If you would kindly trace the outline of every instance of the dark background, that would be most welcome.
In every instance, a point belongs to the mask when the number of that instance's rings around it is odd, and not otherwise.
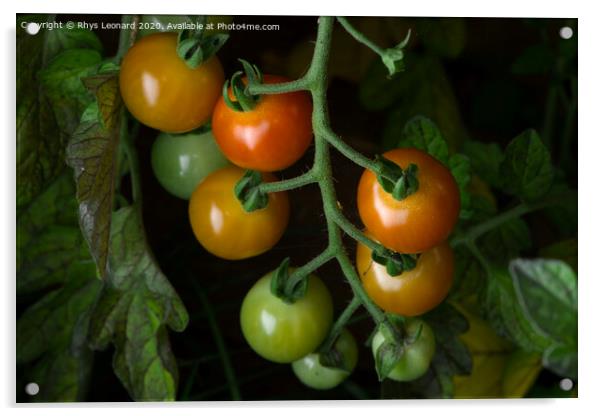
[[[173,350],[180,363],[179,400],[230,400],[230,393],[204,311],[191,283],[192,278],[206,290],[215,310],[244,400],[327,399],[380,398],[380,389],[370,351],[361,345],[371,332],[372,324],[363,312],[358,312],[356,321],[350,328],[361,346],[358,367],[347,382],[331,391],[321,392],[305,388],[296,378],[288,365],[278,365],[265,361],[251,350],[243,339],[238,322],[239,307],[246,292],[257,278],[273,269],[286,257],[290,257],[293,265],[301,265],[326,247],[327,237],[317,188],[307,187],[289,193],[292,209],[291,222],[282,240],[269,253],[247,260],[234,262],[221,260],[205,252],[195,239],[188,223],[187,202],[169,195],[154,178],[150,164],[150,149],[157,132],[143,127],[136,141],[141,163],[142,186],[145,200],[144,219],[150,243],[160,265],[181,297],[190,314],[190,324],[183,333],[170,333]],[[576,20],[548,19],[466,18],[464,22],[466,42],[461,53],[454,57],[439,56],[456,99],[456,105],[469,138],[487,142],[495,141],[504,146],[516,135],[527,128],[542,129],[547,119],[553,133],[548,143],[555,162],[562,166],[571,184],[576,187],[576,123],[571,124],[569,147],[555,146],[567,115],[559,104],[550,110],[548,100],[551,84],[569,90],[565,67],[559,68],[558,59],[545,71],[535,74],[518,74],[512,69],[515,62],[528,48],[544,43],[557,50],[560,39],[557,31],[568,24],[577,32]],[[315,35],[317,17],[236,16],[233,23],[279,24],[279,31],[231,31],[229,40],[218,54],[227,76],[240,69],[238,57],[260,65],[264,73],[284,73],[290,76],[300,76],[309,62],[309,55],[298,51],[307,49]],[[359,150],[371,155],[382,149],[381,139],[389,110],[366,112],[358,98],[358,84],[369,66],[363,53],[355,59],[356,49],[345,49],[349,43],[335,40],[331,54],[335,66],[338,56],[351,58],[331,78],[329,100],[333,129]],[[96,353],[88,401],[129,401],[129,397],[112,371],[111,364],[113,350]],[[338,195],[347,216],[359,224],[354,200],[355,188],[362,170],[332,151]],[[319,273],[332,292],[336,311],[340,311],[351,297],[351,292],[336,264],[332,263],[320,268]],[[558,377],[543,371],[530,396],[549,396],[558,384]],[[112,56],[117,50],[118,30],[97,30],[107,56]],[[119,15],[87,16],[57,16],[58,21],[120,22]],[[292,177],[311,165],[313,155],[310,150],[301,161],[282,173],[282,177]],[[419,30],[410,44],[407,55],[425,53]],[[432,20],[405,18],[410,26],[421,20],[424,28],[435,27],[440,21]],[[534,239],[543,244],[549,237],[543,232],[534,234]],[[569,69],[576,76],[576,60],[570,62]],[[339,76],[346,71],[359,76]],[[537,228],[537,220],[530,218],[530,224]],[[406,35],[400,32],[397,42]]]

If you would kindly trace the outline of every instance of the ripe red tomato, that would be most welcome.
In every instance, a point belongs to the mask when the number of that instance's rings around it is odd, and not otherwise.
[[[270,193],[268,205],[264,208],[251,212],[246,212],[235,195],[234,190],[235,185],[244,174],[244,170],[234,166],[228,166],[212,173],[199,183],[191,197],[189,205],[189,218],[194,233],[197,239],[206,250],[219,257],[231,260],[243,259],[255,256],[267,251],[275,245],[283,234],[288,223],[289,215],[289,201],[286,192]],[[276,179],[272,174],[266,173],[262,175],[264,181],[275,181]]]
[[[262,95],[256,107],[249,111],[237,111],[228,107],[222,96],[216,104],[212,120],[212,128],[217,142],[225,156],[233,163],[244,168],[262,171],[274,171],[283,169],[291,165],[301,158],[311,143],[313,133],[311,120],[312,104],[310,97],[306,92],[300,91],[282,94]],[[271,75],[264,75],[264,84],[287,82],[287,78]],[[234,97],[230,87],[229,91],[232,101]]]
[[[423,151],[411,148],[401,148],[386,152],[383,156],[405,169],[411,162],[418,166],[417,178],[419,183],[417,192],[399,201],[383,189],[372,171],[366,170],[363,174],[358,185],[357,202],[360,216],[368,231],[386,247],[400,253],[420,253],[444,241],[452,231],[460,212],[460,198],[458,186],[449,170],[441,163]]]
[[[380,307],[386,311],[405,316],[415,316],[420,315],[434,308],[444,300],[452,286],[454,273],[454,258],[452,248],[445,242],[433,248],[422,253],[419,257],[415,268],[396,276],[390,276],[387,272],[385,267],[373,261],[371,257],[371,250],[365,245],[358,243],[356,255],[356,261],[357,269],[365,289],[372,300]]]
[[[191,69],[176,53],[177,33],[165,32],[146,36],[137,41],[124,57],[120,68],[120,89],[123,100],[130,113],[143,124],[162,131],[172,133],[182,133],[198,128],[209,120],[224,83],[224,73],[218,58],[214,56],[195,69]]]

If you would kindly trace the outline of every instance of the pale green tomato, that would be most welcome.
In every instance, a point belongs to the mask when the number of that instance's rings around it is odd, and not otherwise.
[[[286,303],[271,293],[270,286],[272,273],[270,272],[257,281],[247,294],[242,305],[240,315],[240,321],[243,334],[246,340],[254,351],[265,359],[279,363],[291,363],[314,351],[324,340],[332,324],[333,314],[332,298],[327,288],[321,280],[315,275],[310,275],[307,291],[304,297],[291,304]]]
[[[324,390],[334,388],[347,378],[355,368],[358,358],[358,351],[357,344],[352,334],[345,328],[341,333],[334,345],[334,349],[340,353],[342,357],[342,362],[344,369],[327,367],[320,364],[319,353],[312,353],[292,363],[292,368],[294,373],[302,383],[309,387],[320,390]]]
[[[179,135],[164,133],[159,134],[152,147],[151,160],[153,171],[160,184],[170,193],[182,199],[189,199],[197,185],[209,174],[230,164],[220,151],[211,132],[199,134],[195,133],[179,134]]]
[[[417,319],[412,319],[407,322],[406,327],[409,337],[415,336],[421,325],[423,326],[420,336],[415,342],[406,345],[405,351],[402,357],[388,376],[388,378],[397,381],[411,381],[420,377],[426,373],[429,367],[435,352],[435,339],[433,331],[424,321]],[[380,345],[386,340],[380,329],[374,336],[372,342],[372,351],[375,358]]]

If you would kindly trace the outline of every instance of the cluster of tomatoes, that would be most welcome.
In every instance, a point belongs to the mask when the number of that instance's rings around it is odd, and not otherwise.
[[[305,153],[312,141],[312,101],[307,91],[258,96],[252,109],[240,112],[228,105],[222,93],[224,74],[219,59],[213,55],[196,68],[189,67],[176,53],[177,33],[160,33],[142,37],[125,55],[120,70],[120,87],[123,100],[130,113],[142,123],[161,131],[153,146],[152,164],[155,175],[164,188],[177,197],[189,200],[189,219],[195,236],[206,250],[219,257],[232,260],[249,258],[268,251],[278,242],[288,224],[290,206],[286,192],[269,193],[266,207],[247,212],[235,195],[234,188],[247,169],[261,172],[264,182],[275,181],[274,172],[292,165]],[[394,252],[419,254],[416,267],[397,276],[388,275],[385,267],[372,261],[370,249],[359,243],[357,250],[357,268],[369,296],[385,311],[409,317],[423,314],[441,302],[451,287],[453,271],[453,253],[445,241],[456,222],[459,210],[459,192],[454,180],[447,168],[425,153],[414,149],[396,149],[383,155],[403,168],[412,163],[418,166],[419,190],[400,202],[383,190],[374,174],[367,170],[362,177],[357,192],[358,207],[367,234]],[[306,295],[292,303],[278,298],[271,290],[271,272],[255,282],[242,303],[240,319],[243,334],[250,346],[262,357],[278,363],[291,363],[295,373],[307,386],[322,389],[335,387],[350,374],[357,362],[357,344],[346,328],[333,344],[338,353],[340,365],[336,368],[323,365],[316,351],[328,335],[333,322],[333,303],[328,289],[316,275],[309,275]],[[408,340],[418,333],[418,338],[407,344],[403,356],[389,377],[398,380],[411,380],[424,374],[434,353],[434,336],[428,325],[416,318],[408,318],[404,330]],[[373,338],[372,348],[375,355],[386,337],[378,331]],[[264,75],[263,83],[280,83],[288,80],[280,76]],[[210,121],[212,130],[201,132],[196,130]],[[230,100],[236,100],[231,87],[227,92]]]

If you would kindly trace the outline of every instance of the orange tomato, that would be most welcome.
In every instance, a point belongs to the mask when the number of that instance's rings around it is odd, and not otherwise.
[[[218,58],[214,56],[195,69],[190,69],[176,53],[177,33],[166,32],[149,35],[142,38],[133,45],[123,58],[119,79],[121,95],[126,106],[132,115],[142,123],[150,127],[169,133],[182,133],[198,128],[209,120],[224,83],[224,73]]]
[[[251,212],[246,212],[235,195],[234,190],[235,185],[244,174],[244,170],[234,166],[228,166],[212,173],[199,183],[192,195],[189,204],[189,218],[194,233],[197,239],[206,250],[219,257],[231,260],[245,259],[266,252],[276,244],[283,234],[288,223],[290,207],[286,192],[270,193],[267,207]],[[276,177],[266,172],[263,176],[263,181],[275,181]]]
[[[391,194],[384,191],[373,172],[367,169],[363,174],[358,185],[357,202],[360,216],[368,231],[386,247],[396,252],[409,254],[422,252],[431,248],[445,240],[453,229],[460,211],[460,198],[458,186],[449,170],[437,160],[421,150],[409,148],[388,151],[383,156],[405,169],[411,162],[418,166],[417,178],[419,183],[418,191],[400,201],[394,199]]]
[[[397,276],[390,276],[387,272],[385,267],[373,261],[371,257],[371,250],[365,245],[358,243],[356,255],[356,261],[357,269],[365,289],[372,300],[385,311],[405,316],[416,316],[427,312],[442,302],[451,288],[454,274],[454,262],[453,251],[446,242],[445,242],[419,255],[415,269],[404,272]]]
[[[310,145],[313,136],[311,119],[312,109],[312,101],[306,92],[300,91],[290,93],[280,94],[262,95],[256,107],[249,111],[237,111],[229,108],[222,97],[217,102],[212,120],[212,127],[217,143],[226,157],[233,163],[244,168],[262,171],[274,171],[283,169],[293,164],[300,159]],[[287,82],[287,78],[271,75],[264,75],[264,84]],[[229,93],[233,101],[234,97],[230,87]]]

